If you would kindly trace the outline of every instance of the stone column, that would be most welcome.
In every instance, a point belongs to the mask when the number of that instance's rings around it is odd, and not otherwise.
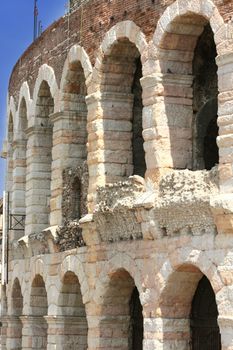
[[[62,225],[63,221],[62,212],[62,203],[63,179],[63,170],[69,167],[75,167],[82,164],[82,163],[87,157],[86,145],[87,139],[87,130],[86,132],[87,117],[85,111],[73,112],[63,111],[65,112],[56,113],[51,116],[50,117],[53,124],[53,137],[52,160],[52,172],[51,195],[51,199],[50,203],[51,207],[50,221],[50,225]]]
[[[7,338],[7,334],[8,320],[8,316],[4,315],[6,316],[1,316],[1,324],[2,322],[1,331],[1,350],[7,350],[6,346]]]
[[[20,220],[25,214],[25,197],[26,175],[26,148],[27,144],[26,140],[18,140],[13,142],[13,174],[12,197],[12,214],[19,215],[18,220]],[[13,231],[13,237],[9,240],[17,240],[24,235],[23,225],[22,227],[14,221],[15,228]]]
[[[89,302],[86,306],[87,319],[88,323],[88,350],[94,350],[105,349],[112,350],[116,349],[127,350],[129,349],[130,325],[130,316],[126,315],[115,315],[116,311],[116,305],[111,307],[110,305],[105,307],[105,310],[109,313],[105,314],[103,310],[105,305],[99,305],[93,302]],[[113,315],[108,315],[112,312]]]
[[[166,350],[174,348],[174,344],[176,344],[175,347],[180,350],[186,350],[190,349],[190,339],[191,341],[190,332],[190,324],[189,319],[169,318],[144,318],[144,334],[143,349],[151,349]]]
[[[232,233],[233,231],[232,221],[233,223],[233,204],[232,200],[233,182],[233,151],[232,153],[233,145],[233,88],[231,81],[233,78],[233,53],[231,52],[217,57],[216,62],[218,66],[218,86],[219,90],[218,101],[218,115],[219,135],[217,139],[217,143],[219,148],[219,164],[218,168],[219,178],[220,194],[212,199],[212,209],[214,216],[215,223],[217,227],[218,233]]]
[[[232,150],[233,146],[233,87],[231,81],[233,78],[233,53],[229,53],[224,55],[218,56],[216,60],[218,67],[218,86],[219,90],[218,103],[218,115],[219,135],[217,141],[219,148],[219,167],[220,185],[220,189],[222,193],[232,193],[233,189],[233,154]]]
[[[88,107],[88,156],[89,178],[89,185],[88,198],[89,208],[92,212],[96,199],[96,190],[97,186],[104,186],[105,184],[123,180],[132,174],[133,170],[132,147],[132,118],[133,98],[133,94],[111,93],[95,93],[87,96],[86,100]]]
[[[219,316],[218,318],[218,322],[220,330],[221,338],[221,349],[224,350],[233,350],[233,316]]]
[[[192,83],[193,79],[192,75],[154,73],[146,76],[141,79],[141,83],[143,90],[143,131],[144,145],[147,168],[146,176],[155,181],[165,172],[172,168],[176,168],[180,169],[191,168],[192,164],[192,120],[193,116],[192,103]]]
[[[8,316],[7,321],[7,335],[6,346],[7,350],[21,350],[22,348],[22,323],[19,317],[17,316]]]
[[[52,149],[52,127],[39,126],[36,126],[28,128],[27,133],[28,137],[27,158],[26,194],[26,221],[25,234],[27,235],[31,233],[38,233],[49,226],[51,183],[51,167],[52,157],[51,153]]]
[[[24,316],[20,317],[21,321],[22,321],[23,326],[22,333],[22,350],[30,350],[34,349],[39,350],[46,350],[47,348],[47,326],[46,321],[45,321],[43,316]]]
[[[67,316],[46,316],[45,318],[47,322],[48,326],[48,341],[47,350],[65,350],[74,349],[87,350],[87,322],[85,317]]]

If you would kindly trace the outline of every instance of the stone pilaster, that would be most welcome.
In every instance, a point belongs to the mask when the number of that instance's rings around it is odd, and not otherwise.
[[[233,78],[233,53],[223,55],[219,56],[216,60],[218,65],[218,82],[219,86],[218,109],[218,115],[219,135],[217,141],[219,148],[219,169],[220,185],[220,189],[222,193],[232,193],[233,187],[233,151],[232,153],[233,145],[233,88],[231,82]]]
[[[156,181],[166,169],[175,168],[190,168],[192,160],[192,117],[193,113],[192,108],[192,85],[193,77],[189,75],[153,73],[141,79],[141,83],[143,90],[143,131],[144,145],[147,168],[146,177],[149,177]]]
[[[56,225],[60,225],[63,223],[62,210],[62,201],[63,179],[63,170],[69,167],[75,167],[82,164],[82,162],[87,158],[86,143],[87,139],[86,122],[87,124],[86,115],[86,111],[72,112],[66,111],[54,114],[50,117],[53,124],[53,137],[52,160],[52,171],[51,196],[50,207],[51,205],[50,224],[51,226]]]
[[[115,306],[106,307],[107,315],[103,310],[104,306],[101,307],[95,303],[91,302],[86,305],[86,309],[88,324],[88,350],[110,349],[114,349],[129,350],[129,338],[130,316],[126,315],[115,315],[116,311]]]
[[[48,341],[47,350],[55,350],[74,349],[87,350],[87,323],[85,317],[65,316],[46,316],[45,318],[47,322],[48,326]]]
[[[89,186],[88,197],[89,209],[92,210],[96,199],[96,187],[103,186],[107,183],[117,182],[126,178],[132,174],[133,170],[132,147],[132,118],[133,98],[133,94],[113,93],[95,93],[86,97],[88,108],[88,156],[89,178]]]
[[[218,318],[218,322],[220,330],[221,336],[221,349],[224,350],[233,350],[233,317],[231,316],[219,316]]]
[[[190,341],[191,339],[190,334],[190,330],[189,319],[167,318],[144,318],[144,334],[143,349],[152,349],[165,350],[172,349],[176,343],[175,348],[182,350],[186,350],[190,348]]]
[[[47,348],[47,324],[43,316],[24,316],[20,317],[20,318],[22,322],[23,326],[22,333],[22,350],[30,350],[34,349],[41,350],[46,350]]]
[[[1,324],[2,322],[1,331],[1,350],[7,350],[6,346],[7,338],[7,334],[8,320],[8,316],[4,315],[6,316],[1,316]]]
[[[36,126],[37,127],[32,127],[27,130],[28,137],[27,160],[26,192],[26,221],[25,234],[27,235],[31,233],[37,233],[49,226],[50,200],[51,188],[51,167],[52,157],[51,153],[52,147],[52,127]]]
[[[17,316],[8,316],[7,321],[7,332],[6,349],[9,350],[21,350],[22,346],[22,323],[19,317]]]
[[[25,199],[26,177],[26,148],[27,144],[26,140],[18,140],[13,142],[13,174],[12,197],[12,214],[21,216],[25,214],[26,209],[25,208]],[[13,230],[11,239],[16,240],[20,238],[24,235],[23,227],[20,227],[20,225],[16,225],[14,230]]]

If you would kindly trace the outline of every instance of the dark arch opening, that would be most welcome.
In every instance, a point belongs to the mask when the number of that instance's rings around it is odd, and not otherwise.
[[[131,334],[130,338],[129,343],[130,344],[129,349],[134,350],[142,350],[143,348],[143,319],[142,306],[140,301],[138,289],[134,287],[131,297],[130,302],[130,310]]]
[[[82,185],[80,179],[77,177],[75,177],[73,184],[72,205],[73,211],[72,215],[72,219],[80,219],[82,215]]]
[[[12,349],[19,350],[22,348],[22,323],[20,319],[20,316],[22,316],[23,310],[23,298],[21,290],[21,287],[18,278],[16,278],[13,285],[12,294],[11,299],[12,297],[12,315],[15,317],[14,321],[11,326],[12,328],[7,340],[7,342],[10,342],[10,345]]]
[[[143,346],[143,319],[142,308],[137,287],[136,287],[133,279],[127,271],[123,269],[119,269],[111,275],[110,282],[103,297],[101,312],[100,328],[99,332],[104,335],[100,340],[100,348],[105,347],[107,343],[109,350],[119,349],[119,343],[122,349],[133,350],[142,350]],[[105,331],[106,327],[109,331]]]
[[[102,67],[102,77],[101,85],[102,99],[101,104],[104,122],[103,126],[104,130],[105,156],[104,155],[106,182],[112,182],[122,180],[131,175],[137,175],[144,176],[146,171],[145,154],[143,146],[142,127],[142,111],[143,107],[142,98],[142,89],[140,81],[142,74],[142,66],[139,52],[135,45],[126,38],[120,38],[112,47],[108,54],[104,57]]]
[[[26,160],[27,140],[26,131],[28,126],[27,117],[27,107],[26,102],[24,96],[20,102],[19,109],[19,123],[17,127],[16,138],[15,136],[16,144],[16,148],[14,148],[13,165],[13,175],[12,198],[12,210],[13,214],[17,214],[23,218],[26,212],[26,170],[27,164]],[[12,233],[12,239],[16,240],[22,237],[23,233],[21,225],[17,225],[17,220],[13,222],[14,229]]]
[[[61,346],[61,343],[64,349],[69,349],[74,350],[78,349],[83,350],[87,350],[87,334],[88,330],[85,307],[83,303],[80,285],[79,281],[76,275],[72,271],[67,271],[63,279],[63,283],[61,291],[59,298],[59,302],[60,312],[63,317],[63,332],[56,336],[56,341],[59,346]]]
[[[203,147],[204,147],[203,155],[205,167],[205,169],[209,170],[214,166],[219,163],[219,152],[217,142],[218,131],[219,129],[217,123],[217,115],[215,115],[210,121],[207,127],[206,134],[205,133],[204,143]]]
[[[219,328],[217,320],[218,316],[217,304],[216,303],[215,294],[209,281],[207,277],[203,276],[199,282],[195,293],[193,299],[192,303],[190,319],[192,340],[192,350],[221,350],[221,337]]]
[[[209,23],[204,26],[203,32],[199,38],[194,52],[193,67],[193,73],[194,77],[193,88],[193,106],[194,118],[196,126],[193,131],[193,169],[205,169],[209,170],[214,166],[219,163],[219,158],[217,142],[216,140],[218,135],[217,114],[218,105],[217,102],[218,89],[217,68],[215,59],[217,55],[213,32]]]
[[[142,134],[142,112],[143,108],[142,97],[142,89],[141,85],[140,80],[142,76],[142,66],[140,58],[135,59],[136,70],[135,68],[134,78],[132,86],[132,92],[134,97],[133,106],[132,130],[132,142],[133,164],[133,174],[138,175],[144,177],[146,169],[145,156],[143,145],[144,142]]]
[[[30,300],[31,313],[33,318],[33,323],[31,327],[31,335],[33,338],[33,342],[32,349],[36,349],[45,350],[47,349],[47,323],[44,317],[48,315],[48,307],[47,294],[44,281],[41,275],[37,274],[32,283],[31,293]]]

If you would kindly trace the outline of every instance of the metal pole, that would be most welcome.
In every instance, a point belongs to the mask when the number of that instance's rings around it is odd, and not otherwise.
[[[34,42],[37,37],[37,30],[38,28],[37,23],[38,13],[37,4],[37,0],[34,0],[34,28],[33,41],[34,39]]]
[[[4,190],[3,195],[3,214],[2,233],[2,266],[1,279],[1,283],[3,286],[6,282],[6,272],[5,261],[6,245],[7,227],[7,220],[6,222],[7,216],[7,194]]]

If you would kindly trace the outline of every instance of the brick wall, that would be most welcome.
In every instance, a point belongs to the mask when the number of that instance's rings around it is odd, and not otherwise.
[[[23,81],[27,80],[32,91],[39,67],[44,63],[46,63],[53,67],[59,84],[64,62],[70,47],[77,43],[81,44],[85,49],[90,57],[92,64],[95,62],[95,53],[107,31],[118,22],[129,19],[135,22],[142,30],[149,41],[152,37],[158,20],[167,6],[174,1],[171,0],[95,0],[93,1],[84,1],[83,6],[70,15],[61,18],[50,26],[23,54],[14,67],[9,84],[9,95],[13,95],[17,101],[20,87]],[[233,1],[227,0],[215,0],[221,14],[226,21],[230,20],[233,15]]]

